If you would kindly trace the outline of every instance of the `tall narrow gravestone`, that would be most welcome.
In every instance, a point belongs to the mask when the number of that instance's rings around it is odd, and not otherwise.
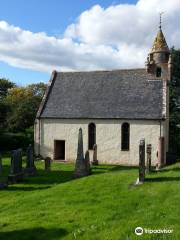
[[[151,144],[147,144],[146,152],[147,154],[147,160],[146,169],[146,173],[149,173],[151,170],[151,159],[152,145]]]
[[[91,173],[90,159],[89,155],[89,151],[87,150],[85,154],[85,159],[86,169],[89,176]]]
[[[19,182],[23,180],[22,162],[22,150],[20,149],[16,150],[13,150],[12,152],[11,161],[10,174],[8,176],[8,182],[13,183]]]
[[[26,156],[27,154],[26,163],[26,167],[24,171],[26,175],[35,175],[36,171],[36,168],[34,164],[34,153],[33,146],[30,144],[27,149]]]
[[[139,184],[143,183],[145,179],[145,140],[143,139],[140,140],[139,149]]]
[[[45,163],[45,171],[49,172],[50,170],[51,172],[51,158],[50,157],[46,157],[44,161]]]
[[[83,150],[83,139],[82,130],[81,128],[79,129],[78,140],[77,156],[76,160],[75,167],[74,177],[76,178],[85,177],[83,176],[88,176],[90,174],[88,168],[89,170],[88,158],[88,154],[90,153],[86,154],[86,159],[85,161]]]
[[[94,144],[93,149],[93,159],[92,164],[94,165],[98,165],[97,154],[97,144]]]

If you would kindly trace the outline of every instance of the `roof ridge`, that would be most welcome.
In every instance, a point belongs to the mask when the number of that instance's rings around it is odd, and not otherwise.
[[[123,71],[139,71],[146,70],[146,68],[132,68],[128,69],[128,68],[126,69],[118,69],[102,70],[94,70],[82,71],[84,70],[80,71],[55,71],[59,74],[70,73],[93,73],[104,72],[102,73],[106,72],[110,72]]]

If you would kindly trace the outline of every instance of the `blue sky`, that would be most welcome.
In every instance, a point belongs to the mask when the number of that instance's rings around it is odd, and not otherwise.
[[[90,8],[94,5],[98,4],[105,8],[111,5],[122,3],[133,3],[137,1],[131,0],[123,0],[119,1],[105,0],[47,0],[1,0],[0,3],[0,16],[1,20],[8,22],[11,25],[17,26],[23,29],[32,31],[33,32],[45,32],[49,35],[61,36],[68,25],[75,21],[76,18],[85,10]],[[22,85],[40,81],[49,81],[49,74],[44,72],[30,70],[13,67],[6,63],[0,62],[0,76],[7,78],[17,83]]]
[[[179,0],[110,0],[9,0],[0,0],[0,77],[4,77],[16,82],[19,86],[42,81],[47,82],[53,70],[62,71],[79,71],[109,69],[130,68],[144,67],[144,63],[155,36],[158,29],[159,16],[159,12],[164,11],[163,22],[163,28],[169,47],[174,46],[180,49],[180,31],[179,27],[180,15],[180,4]]]

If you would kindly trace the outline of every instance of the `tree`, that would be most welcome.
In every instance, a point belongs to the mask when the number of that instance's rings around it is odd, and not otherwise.
[[[180,50],[175,50],[173,47],[172,49],[172,59],[173,63],[172,74],[172,78],[170,84],[170,134],[169,138],[170,142],[170,151],[176,151],[179,155],[180,153],[180,128],[178,128],[178,126],[180,123]]]
[[[23,132],[28,128],[32,127],[33,126],[36,115],[38,109],[43,96],[46,88],[46,84],[42,83],[37,83],[39,84],[32,84],[26,87],[15,87],[10,90],[6,98],[6,100],[7,104],[11,106],[11,110],[8,115],[7,120],[8,126],[8,130],[14,132]]]
[[[15,87],[15,84],[7,79],[3,78],[1,79],[0,80],[0,131],[2,131],[6,126],[6,120],[7,114],[9,110],[9,105],[6,103],[5,99],[8,94],[8,92],[11,88]]]
[[[7,96],[9,89],[13,88],[14,86],[15,88],[15,83],[12,82],[7,79],[3,78],[1,79],[0,80],[0,100],[1,100]]]

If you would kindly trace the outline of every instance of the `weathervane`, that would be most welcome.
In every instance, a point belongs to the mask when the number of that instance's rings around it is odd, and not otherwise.
[[[165,12],[160,12],[160,20],[159,27],[161,30],[162,22],[162,16],[164,13]]]

